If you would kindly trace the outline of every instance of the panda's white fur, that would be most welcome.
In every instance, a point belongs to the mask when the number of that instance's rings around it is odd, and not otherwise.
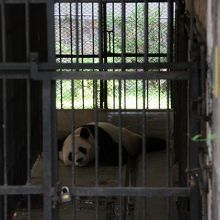
[[[83,126],[78,128],[77,128],[74,133],[75,134],[74,138],[72,133],[68,136],[64,142],[62,149],[63,150],[59,152],[59,158],[63,161],[65,165],[71,165],[72,161],[70,160],[69,155],[72,151],[72,145],[74,139],[75,141],[75,145],[74,143],[75,151],[75,156],[74,154],[75,161],[75,165],[78,166],[84,166],[88,164],[90,162],[94,160],[95,156],[95,139],[93,135],[89,129],[87,129],[89,133],[89,135],[88,139],[84,139],[80,137],[80,133]],[[120,131],[119,127],[107,122],[99,122],[98,127],[104,130],[112,139],[115,143],[119,143],[119,139],[120,133],[121,132],[121,142],[122,146],[126,149],[128,155],[133,156],[135,156],[140,152],[141,148],[141,136],[125,128],[121,128],[121,131]],[[80,151],[79,148],[81,146],[86,149],[86,154]],[[94,122],[84,125],[91,125],[95,126]],[[99,138],[101,138],[100,135]],[[82,160],[80,161],[77,160]]]

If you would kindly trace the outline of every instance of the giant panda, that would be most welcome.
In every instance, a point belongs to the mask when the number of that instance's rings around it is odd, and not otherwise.
[[[142,150],[142,136],[129,130],[125,128],[121,128],[121,130],[116,126],[110,123],[106,122],[97,122],[97,131],[98,155],[98,161],[100,164],[116,166],[119,162],[119,135],[121,131],[121,154],[122,164],[127,162],[128,157],[136,158]],[[77,128],[74,132],[74,138],[72,133],[66,138],[59,153],[59,157],[67,166],[72,164],[73,155],[72,152],[72,144],[74,139],[75,145],[74,143],[75,152],[74,157],[76,166],[82,167],[87,165],[95,160],[96,142],[95,138],[96,136],[95,130],[96,130],[94,121],[91,123],[85,124]],[[166,143],[163,139],[152,137],[147,137],[146,142],[146,151],[148,152],[163,149],[166,147]]]

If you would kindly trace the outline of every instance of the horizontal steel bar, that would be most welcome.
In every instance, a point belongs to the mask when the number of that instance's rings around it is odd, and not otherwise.
[[[30,63],[17,63],[3,62],[5,63],[0,62],[0,71],[7,70],[16,70],[14,71],[21,70],[30,70]]]
[[[186,187],[157,187],[74,187],[70,189],[72,196],[125,196],[129,196],[148,197],[189,197],[191,192],[191,189]]]
[[[156,197],[186,197],[190,196],[191,190],[190,188],[184,187],[72,187],[70,191],[73,196],[133,196]],[[28,186],[26,185],[18,186],[2,185],[4,186],[0,186],[0,195],[17,195],[26,194],[24,195],[33,194],[42,194],[43,192],[43,187],[41,186]],[[51,187],[51,195],[55,194],[55,189]]]
[[[4,3],[7,4],[23,4],[27,3],[27,0],[4,0]],[[43,3],[47,3],[48,0],[28,0],[28,3],[39,3],[37,4]]]
[[[58,54],[57,53],[56,58],[77,58],[75,57],[82,58],[97,58],[100,56],[97,54],[82,54],[84,55],[80,54],[76,55],[72,54]],[[124,56],[127,57],[144,57],[144,54],[142,53],[137,53],[139,54],[133,53],[125,53]],[[147,55],[149,56],[147,57],[167,57],[167,54],[165,53],[152,53]],[[109,57],[121,57],[121,53],[106,53],[105,55]]]
[[[183,69],[187,69],[190,67],[189,63],[169,63],[165,62],[163,63],[68,63],[39,63],[38,66],[39,70],[44,70],[65,69],[141,69],[145,68],[150,69],[179,69],[177,70]],[[5,71],[12,70],[16,71],[20,70],[25,71],[30,70],[32,64],[28,63],[0,63],[0,72]]]
[[[43,187],[41,186],[31,186],[25,185],[17,186],[19,185],[14,186],[8,185],[0,185],[0,195],[13,195],[30,194],[42,194],[43,192]]]
[[[99,3],[101,1],[99,0],[77,0],[78,3],[82,3],[81,2],[85,3],[89,3],[94,2],[95,4],[95,2]],[[76,0],[54,0],[55,3],[65,3],[74,2],[75,4]],[[112,2],[120,3],[122,2],[122,0],[101,0],[102,3],[114,3]],[[128,2],[132,3],[139,2],[137,3],[141,2],[143,2],[146,0],[137,0],[139,1],[131,0],[123,0],[123,1],[124,2]],[[168,2],[168,0],[148,0],[148,2]]]
[[[172,69],[172,70],[176,69],[180,70],[183,69],[187,69],[191,66],[187,63],[169,63],[165,62],[163,63],[68,63],[40,63],[38,67],[39,67],[39,70],[45,70],[64,69]]]
[[[145,79],[154,80],[159,79],[178,80],[189,80],[190,76],[189,72],[185,71],[178,71],[160,72],[152,71],[154,72],[140,71],[142,72],[121,71],[90,71],[84,72],[65,71],[61,71],[59,72],[38,72],[37,75],[33,75],[33,79],[41,80],[42,79],[50,79],[54,80],[63,79],[88,79],[103,80],[124,79]]]
[[[188,80],[190,75],[188,71],[179,71],[190,68],[188,63],[143,63],[145,64],[137,63],[101,63],[97,64],[89,63],[66,64],[60,63],[41,63],[37,64],[21,63],[0,63],[0,78],[10,78],[17,79],[21,78],[25,79],[29,78],[29,72],[31,72],[33,79],[46,79],[44,78],[53,79],[101,79],[105,80],[110,79],[158,79],[181,80]],[[67,71],[65,71],[69,69],[80,69],[84,70],[91,69],[140,69],[149,69],[153,70],[162,69],[171,69],[171,71],[97,71]],[[178,68],[178,71],[173,70]],[[35,67],[37,68],[32,68],[32,66]],[[60,70],[62,71],[55,71]]]
[[[9,79],[29,79],[30,77],[30,71],[26,73],[17,71],[15,72],[7,71],[3,73],[0,72],[0,79],[4,79],[2,78]]]

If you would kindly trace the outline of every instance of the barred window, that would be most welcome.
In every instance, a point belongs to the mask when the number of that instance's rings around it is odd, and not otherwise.
[[[147,62],[154,63],[160,63],[167,62],[168,50],[168,3],[162,3],[106,3],[101,6],[97,3],[55,3],[56,54],[58,63],[79,63],[87,64],[92,63],[115,64],[119,63],[142,64]],[[57,80],[57,109],[70,109],[72,105],[72,101],[74,98],[74,108],[79,109],[87,109],[94,108],[94,95],[97,94],[97,107],[101,108],[116,109],[120,107],[124,109],[142,109],[143,107],[147,109],[164,109],[170,106],[169,88],[166,80],[146,80],[144,88],[141,80],[123,80],[120,87],[118,80],[98,81],[96,91],[95,90],[93,80],[76,80],[72,81],[66,80]],[[144,69],[140,67],[137,69],[134,64],[134,68],[126,69],[121,69],[114,68],[115,71],[135,71],[140,72]],[[146,92],[145,102],[145,106],[143,106],[143,92]],[[75,71],[89,71],[90,69],[82,68]],[[148,70],[151,71],[167,71],[167,69]],[[108,71],[114,70],[109,68],[103,70]],[[99,71],[100,69],[91,69],[94,71]]]

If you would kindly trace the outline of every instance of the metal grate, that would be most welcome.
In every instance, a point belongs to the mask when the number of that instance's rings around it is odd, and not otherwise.
[[[129,63],[138,63],[149,62],[154,63],[167,62],[168,50],[167,51],[168,31],[168,2],[158,3],[128,3],[106,3],[101,7],[96,3],[59,3],[55,4],[55,21],[56,43],[56,52],[57,62],[64,63]],[[119,92],[121,92],[123,109],[142,109],[141,102],[142,104],[141,92],[142,88],[141,81],[123,80],[121,91],[118,90],[118,80],[111,81],[99,82],[98,106],[101,108],[118,109],[117,97]],[[166,109],[170,99],[167,99],[167,82],[164,80],[147,80],[145,89],[147,92],[145,109]],[[94,104],[91,100],[91,95],[94,94],[94,85],[92,80],[79,80],[74,82],[74,97],[75,101],[74,106],[77,109],[86,109],[93,108]],[[57,109],[71,109],[71,81],[57,81]],[[141,69],[130,68],[130,71],[141,71]],[[167,71],[167,69],[159,69],[156,71]],[[114,68],[115,72],[123,69],[118,69]],[[147,52],[147,58],[145,57]]]

